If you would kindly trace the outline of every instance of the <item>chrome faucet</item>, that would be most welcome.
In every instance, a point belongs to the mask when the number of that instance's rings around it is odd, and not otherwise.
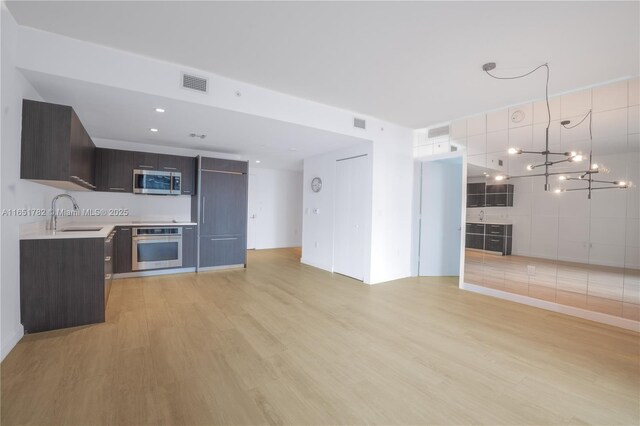
[[[58,199],[63,197],[65,198],[69,198],[73,204],[74,211],[77,212],[79,211],[79,207],[75,199],[71,195],[63,193],[56,196],[52,199],[51,208],[51,217],[48,226],[49,230],[57,231],[57,215],[56,204]]]
[[[479,219],[481,223],[482,221],[483,223],[485,214],[484,210],[480,210],[479,215]]]

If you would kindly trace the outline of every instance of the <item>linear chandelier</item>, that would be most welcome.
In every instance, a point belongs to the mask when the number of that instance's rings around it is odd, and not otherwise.
[[[589,155],[589,166],[587,170],[573,171],[561,171],[557,172],[550,170],[554,166],[560,164],[581,162],[585,159],[583,155],[575,151],[557,152],[551,152],[549,145],[549,131],[551,123],[550,107],[548,90],[550,74],[550,68],[547,62],[524,74],[505,77],[495,75],[490,72],[496,68],[496,63],[490,62],[482,66],[483,71],[492,78],[500,80],[510,80],[524,78],[542,68],[546,69],[545,99],[548,118],[545,133],[545,149],[541,151],[530,151],[512,147],[508,149],[508,154],[529,154],[542,155],[544,159],[543,163],[526,165],[526,169],[530,171],[537,169],[544,168],[544,173],[511,176],[507,175],[495,175],[495,180],[500,181],[508,179],[540,177],[545,176],[544,191],[551,191],[549,180],[550,176],[559,176],[559,180],[564,181],[578,180],[587,182],[588,186],[580,188],[558,188],[553,191],[557,193],[586,190],[590,199],[593,190],[606,189],[623,189],[628,188],[630,184],[624,181],[606,181],[594,179],[594,175],[600,172],[598,165],[592,161],[592,150]],[[565,129],[572,129],[583,123],[589,117],[589,129],[590,141],[592,141],[592,111],[590,110],[581,121],[569,128],[570,120],[565,120],[560,123]],[[606,184],[610,186],[597,186],[593,184]]]

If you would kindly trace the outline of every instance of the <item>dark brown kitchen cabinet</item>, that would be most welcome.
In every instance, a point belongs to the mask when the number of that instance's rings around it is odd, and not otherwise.
[[[202,158],[200,176],[201,186],[198,191],[200,200],[199,243],[199,268],[239,265],[246,265],[247,207],[247,162],[207,158]]]
[[[132,230],[130,226],[121,226],[116,227],[116,231],[114,249],[114,273],[127,273],[132,271]]]
[[[160,154],[158,156],[158,170],[172,172],[181,172],[181,194],[186,195],[195,195],[195,165],[196,157],[188,157],[172,155]]]
[[[133,152],[134,164],[134,169],[158,170],[158,162],[159,154],[154,153],[142,152]]]
[[[196,239],[196,226],[194,225],[192,226],[184,226],[182,229],[182,253],[183,251],[182,260],[182,266],[186,268],[191,267],[195,267],[197,259],[196,254],[197,249],[196,244],[197,240]]]
[[[203,157],[201,160],[201,168],[205,170],[221,172],[244,173],[248,173],[248,162],[244,161],[229,160],[223,159],[213,158],[209,158]]]
[[[475,223],[466,223],[466,240],[465,244],[466,248],[483,250],[497,253],[503,255],[511,255],[512,249],[512,244],[513,224],[497,224]]]
[[[98,191],[133,193],[133,151],[128,151],[100,148],[96,148],[96,185]]]
[[[179,157],[181,166],[180,170],[182,174],[182,181],[181,194],[186,195],[197,195],[196,174],[196,157]]]
[[[21,147],[21,167],[20,178],[33,180],[40,183],[68,190],[95,190],[95,145],[72,107],[23,99]]]
[[[21,320],[26,333],[30,333],[96,323],[104,322],[106,301],[110,284],[109,267],[109,242],[103,238],[63,238],[54,239],[20,240],[20,288]]]

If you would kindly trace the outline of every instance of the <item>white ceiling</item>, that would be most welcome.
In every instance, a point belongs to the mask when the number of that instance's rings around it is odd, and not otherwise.
[[[9,9],[21,24],[205,70],[239,80],[417,128],[484,111],[541,97],[543,93],[544,73],[540,72],[526,79],[507,83],[491,79],[482,73],[480,65],[491,60],[498,63],[497,74],[521,73],[545,61],[551,64],[550,94],[559,93],[610,80],[639,74],[640,15],[639,2],[255,2],[39,2],[8,2]]]
[[[364,139],[357,138],[275,120],[187,102],[30,71],[22,70],[25,76],[44,99],[49,102],[73,106],[84,126],[92,138],[108,139],[174,147],[237,154],[250,161],[261,160],[260,167],[302,170],[302,158],[364,142]],[[206,138],[202,139],[189,137],[189,133],[206,134]],[[164,113],[154,112],[157,107],[165,109]],[[158,128],[158,133],[149,132],[149,128]]]

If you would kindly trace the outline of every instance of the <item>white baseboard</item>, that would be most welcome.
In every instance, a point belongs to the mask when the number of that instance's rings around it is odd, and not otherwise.
[[[460,288],[465,290],[527,305],[551,311],[569,315],[622,328],[640,333],[640,322],[620,317],[555,303],[517,294],[467,283],[461,283]]]
[[[0,357],[1,355],[0,361],[4,359],[16,345],[24,335],[24,328],[22,324],[19,325],[15,332],[7,341],[2,343],[1,352]]]
[[[333,272],[332,267],[327,265],[322,265],[322,264],[309,261],[303,258],[299,261],[303,264],[314,267],[320,269],[330,272]]]

